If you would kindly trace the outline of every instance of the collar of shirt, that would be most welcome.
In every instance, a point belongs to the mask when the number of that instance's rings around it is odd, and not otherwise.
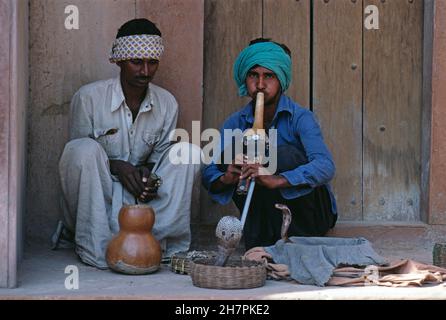
[[[282,94],[279,101],[277,109],[274,116],[273,120],[273,122],[280,113],[287,112],[291,115],[293,114],[294,109],[292,105],[292,102],[290,98]],[[254,111],[251,102],[249,102],[241,111],[240,115],[244,118],[247,123],[253,124],[254,122]]]
[[[114,79],[112,97],[111,108],[111,112],[115,111],[121,107],[125,101],[125,97],[122,88],[120,80],[120,79],[119,75],[118,77]],[[148,89],[145,97],[141,104],[141,106],[139,112],[146,112],[151,110],[153,105],[153,101],[150,88],[151,84],[149,83]]]

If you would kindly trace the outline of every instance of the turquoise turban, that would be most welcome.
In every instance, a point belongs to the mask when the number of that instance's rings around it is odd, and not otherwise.
[[[292,76],[291,72],[292,64],[291,59],[281,46],[273,42],[259,42],[261,43],[256,43],[247,47],[240,53],[235,62],[233,70],[235,80],[239,88],[239,96],[245,96],[248,94],[245,82],[248,71],[256,65],[258,65],[273,71],[276,75],[281,85],[282,92],[286,91],[291,81]]]

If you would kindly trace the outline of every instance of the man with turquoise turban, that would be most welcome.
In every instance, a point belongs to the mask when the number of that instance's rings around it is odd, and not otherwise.
[[[329,183],[335,173],[335,166],[331,155],[323,140],[320,128],[312,112],[300,106],[285,94],[291,82],[291,52],[286,46],[267,39],[260,38],[252,41],[237,57],[233,70],[240,96],[249,96],[252,100],[242,108],[228,117],[222,126],[222,145],[225,151],[228,141],[224,141],[224,130],[246,130],[253,127],[255,102],[258,91],[264,94],[264,127],[267,133],[274,128],[277,134],[276,145],[270,151],[276,152],[277,170],[269,175],[262,164],[238,164],[234,162],[220,165],[217,160],[202,168],[202,181],[213,199],[221,204],[226,204],[232,199],[241,212],[247,196],[238,194],[235,190],[241,179],[255,179],[255,188],[243,232],[246,250],[258,246],[270,246],[281,238],[282,214],[275,206],[276,202],[288,206],[292,213],[292,220],[288,230],[288,236],[323,236],[335,225],[337,218],[336,202]]]

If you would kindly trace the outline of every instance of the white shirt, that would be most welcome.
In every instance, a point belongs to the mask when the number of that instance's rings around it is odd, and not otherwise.
[[[71,103],[70,124],[70,140],[85,137],[93,138],[102,145],[110,160],[122,160],[127,161],[134,165],[140,165],[149,162],[157,162],[161,154],[170,144],[169,135],[176,127],[178,112],[178,105],[173,95],[166,90],[151,83],[149,84],[146,96],[141,105],[137,117],[133,123],[132,113],[126,103],[119,77],[111,79],[99,81],[83,86],[74,95]]]

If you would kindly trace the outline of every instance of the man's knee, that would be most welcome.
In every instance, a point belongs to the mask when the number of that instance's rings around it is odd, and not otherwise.
[[[60,163],[68,163],[66,162],[74,163],[80,165],[91,163],[93,159],[97,159],[105,152],[102,148],[100,144],[90,138],[78,138],[80,139],[75,139],[68,142],[65,147],[63,153],[61,157]]]
[[[277,147],[277,168],[276,172],[284,172],[293,169],[297,167],[308,163],[308,159],[304,152],[300,151],[299,149],[294,146],[290,145],[282,145]]]

